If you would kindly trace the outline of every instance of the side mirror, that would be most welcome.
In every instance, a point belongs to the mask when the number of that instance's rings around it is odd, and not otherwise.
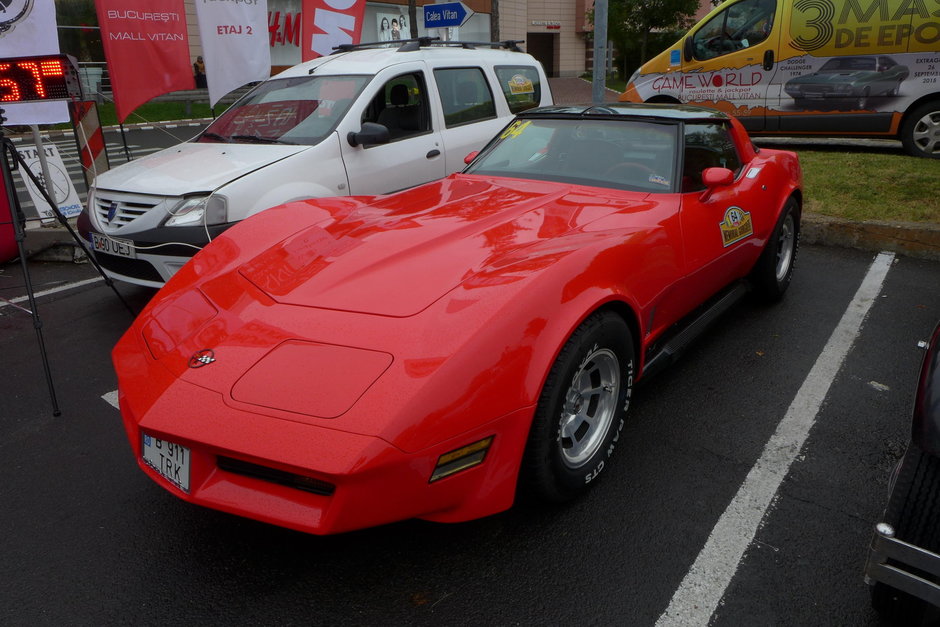
[[[363,122],[360,132],[351,132],[347,134],[347,142],[354,147],[361,145],[366,146],[389,143],[390,139],[390,134],[388,128],[380,124],[369,122]]]
[[[731,185],[734,181],[734,173],[730,169],[721,167],[713,167],[705,169],[702,173],[702,181],[706,188],[701,197],[701,202],[706,202],[714,191],[718,187]]]
[[[464,158],[464,163],[468,165],[478,156],[479,152],[480,151],[474,151],[470,153]]]

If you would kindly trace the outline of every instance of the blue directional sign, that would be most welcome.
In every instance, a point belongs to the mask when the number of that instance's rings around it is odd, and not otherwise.
[[[424,25],[426,29],[437,28],[457,27],[461,26],[473,15],[473,11],[467,7],[461,2],[452,2],[441,4],[431,4],[423,6],[424,12]]]

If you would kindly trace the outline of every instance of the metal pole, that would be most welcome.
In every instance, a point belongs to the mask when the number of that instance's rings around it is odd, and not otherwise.
[[[608,9],[608,0],[596,0],[594,7],[594,41],[592,87],[592,104],[599,104],[604,102],[604,94],[606,87],[607,35]]]

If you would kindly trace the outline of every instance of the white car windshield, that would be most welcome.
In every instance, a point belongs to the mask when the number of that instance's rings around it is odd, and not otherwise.
[[[318,143],[331,133],[362,89],[372,77],[365,75],[344,75],[340,76],[308,76],[269,80],[261,84],[226,111],[209,126],[197,140],[202,142],[295,144],[310,145]]]
[[[502,132],[464,172],[470,174],[546,180],[609,188],[663,193],[671,190],[675,175],[676,152],[678,132],[676,124],[612,119],[572,119],[535,118],[516,120]]]

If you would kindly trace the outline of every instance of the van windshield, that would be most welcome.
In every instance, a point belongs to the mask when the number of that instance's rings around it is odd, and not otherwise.
[[[367,75],[345,75],[341,76],[307,76],[267,80],[237,102],[205,129],[196,141],[203,142],[292,144],[311,145],[319,143],[332,132],[359,93],[373,76]]]

